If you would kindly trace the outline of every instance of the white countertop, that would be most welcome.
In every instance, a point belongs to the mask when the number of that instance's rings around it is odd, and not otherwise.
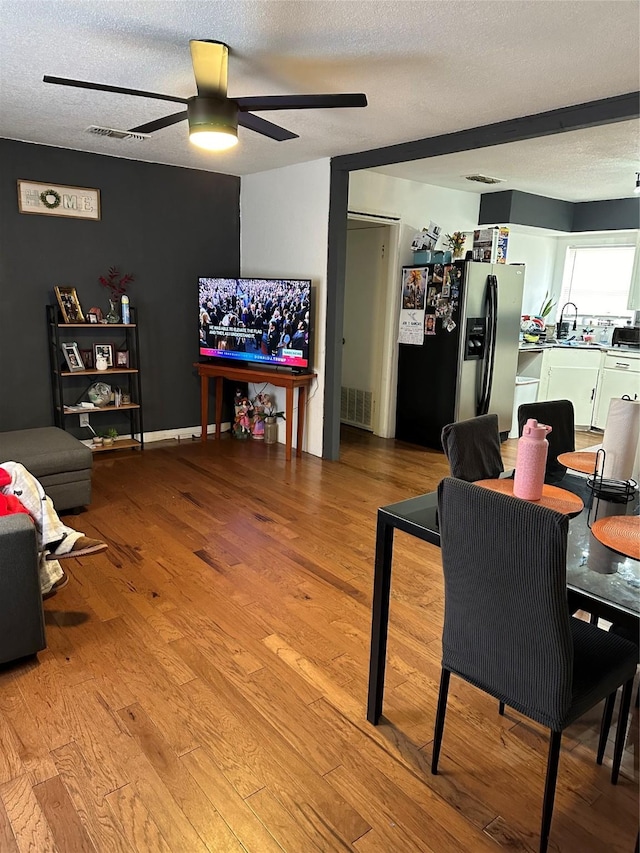
[[[613,346],[610,344],[602,344],[595,342],[576,341],[570,343],[548,342],[529,343],[519,342],[519,351],[539,351],[552,348],[569,349],[595,349],[615,353],[636,354],[640,355],[640,349],[636,347],[622,345],[618,346]]]

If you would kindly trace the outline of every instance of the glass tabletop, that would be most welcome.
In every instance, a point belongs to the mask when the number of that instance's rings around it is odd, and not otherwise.
[[[632,515],[638,513],[638,498],[637,494],[632,502],[624,504],[594,499],[587,485],[587,479],[573,474],[568,474],[555,485],[573,492],[583,499],[585,506],[582,512],[569,521],[567,553],[567,587],[593,600],[614,608],[636,618],[640,617],[640,561],[618,554],[597,541],[590,531],[589,524],[598,518],[610,515]],[[380,508],[379,517],[382,521],[432,544],[440,546],[440,534],[437,516],[437,492],[432,492]]]

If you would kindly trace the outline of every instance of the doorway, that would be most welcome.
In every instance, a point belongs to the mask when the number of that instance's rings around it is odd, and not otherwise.
[[[396,328],[397,324],[397,291],[395,277],[397,262],[399,223],[383,217],[379,218],[360,214],[348,214],[347,229],[341,387],[340,423],[364,429],[380,437],[392,437],[395,430],[395,401],[397,366]]]

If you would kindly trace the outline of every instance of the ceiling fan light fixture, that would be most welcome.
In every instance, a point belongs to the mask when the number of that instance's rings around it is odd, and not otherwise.
[[[212,131],[205,128],[200,128],[190,131],[189,139],[191,143],[203,149],[211,151],[220,151],[227,150],[236,145],[238,141],[237,136],[231,131]]]
[[[206,150],[215,151],[227,150],[237,144],[238,108],[234,102],[217,98],[208,98],[200,96],[190,100],[187,107],[190,141],[197,146]]]

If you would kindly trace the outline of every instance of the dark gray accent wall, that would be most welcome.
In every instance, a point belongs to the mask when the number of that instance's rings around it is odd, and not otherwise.
[[[97,280],[112,265],[136,275],[128,293],[139,314],[145,432],[195,425],[200,422],[199,381],[192,365],[198,358],[197,278],[201,275],[239,276],[240,270],[239,177],[229,176],[0,139],[0,430],[45,426],[53,424],[45,304],[54,302],[54,285],[76,286],[82,308],[108,307],[107,293]],[[17,179],[100,189],[102,218],[97,221],[18,213]]]
[[[574,204],[568,202],[513,190],[482,194],[478,219],[478,225],[509,224],[518,224],[568,232],[572,230]]]
[[[632,198],[576,203],[550,198],[515,190],[509,190],[482,194],[479,213],[478,225],[515,224],[568,232],[598,231],[638,229],[640,220],[640,198]]]
[[[574,205],[573,231],[592,231],[638,229],[640,225],[640,196],[634,198],[618,199],[578,203]]]

